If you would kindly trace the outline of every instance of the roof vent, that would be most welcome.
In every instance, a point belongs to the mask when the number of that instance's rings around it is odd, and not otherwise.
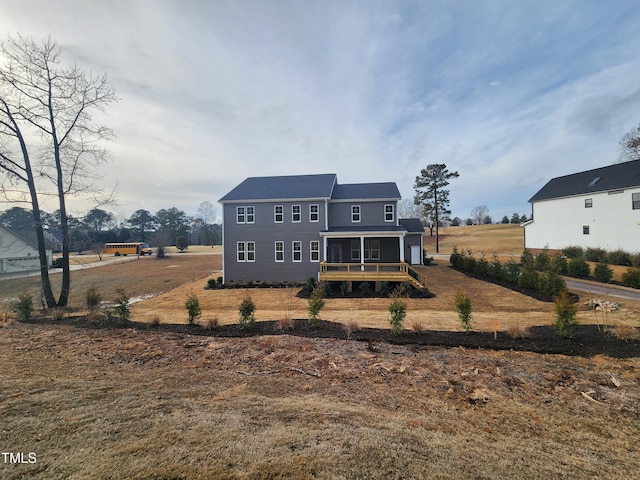
[[[601,177],[595,177],[589,184],[588,186],[593,186],[597,184],[601,179]]]

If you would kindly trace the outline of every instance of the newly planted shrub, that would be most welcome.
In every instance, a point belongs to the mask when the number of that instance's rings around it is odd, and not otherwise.
[[[586,260],[594,262],[606,262],[607,258],[607,253],[604,249],[598,248],[588,247],[585,252],[585,256]]]
[[[578,246],[569,246],[565,248],[562,251],[564,255],[565,256],[569,258],[580,258],[584,256],[584,250],[582,247]]]
[[[552,269],[557,273],[562,275],[567,273],[567,269],[568,265],[567,258],[563,256],[552,256],[547,268]]]
[[[340,293],[342,297],[345,297],[348,292],[349,288],[349,282],[345,281],[340,284]]]
[[[239,324],[241,329],[246,330],[252,329],[255,325],[255,311],[256,307],[249,293],[247,293],[245,297],[241,303],[239,307]]]
[[[314,289],[316,285],[316,281],[313,277],[309,277],[306,281],[302,288],[302,291],[305,296],[310,296]]]
[[[622,278],[622,285],[633,288],[640,289],[640,268],[634,268],[628,268],[626,272],[623,273]]]
[[[372,291],[370,283],[366,282],[361,282],[359,288],[361,292],[363,297],[368,297],[371,293]]]
[[[613,277],[613,272],[612,268],[608,265],[603,263],[598,263],[594,268],[594,275],[596,279],[600,282],[605,283],[609,283]]]
[[[627,252],[623,250],[619,249],[607,253],[607,263],[616,265],[627,266],[632,266],[632,256]]]
[[[522,270],[518,279],[518,285],[523,288],[533,290],[538,288],[538,279],[539,275],[537,271],[533,267],[533,263],[528,263]]]
[[[577,308],[567,291],[563,291],[562,293],[554,298],[554,309],[556,317],[553,327],[561,337],[565,337],[569,336],[573,328],[577,323],[576,314],[577,316]]]
[[[403,329],[403,323],[406,317],[407,303],[402,300],[402,296],[401,291],[397,290],[392,294],[392,300],[388,308],[390,315],[390,325],[392,333],[397,334],[401,333]]]
[[[517,284],[521,273],[520,268],[514,260],[510,259],[504,266],[502,269],[500,278],[506,281]]]
[[[34,308],[33,303],[33,295],[26,293],[21,293],[18,298],[14,303],[14,307],[17,313],[18,320],[28,321],[33,316],[33,312]]]
[[[118,318],[121,323],[127,323],[131,318],[131,309],[129,303],[130,298],[123,287],[118,287],[116,290],[116,295],[114,303],[113,308],[115,314]]]
[[[196,296],[194,292],[190,292],[185,303],[185,307],[188,313],[188,320],[189,324],[194,324],[197,318],[201,317],[201,310],[199,300],[197,296]]]
[[[463,291],[458,289],[456,292],[454,299],[454,307],[459,316],[460,320],[462,326],[467,332],[471,330],[472,312],[472,306],[470,297]]]
[[[558,295],[566,289],[566,285],[563,279],[553,270],[548,270],[538,277],[538,290],[547,295],[553,297]]]
[[[320,286],[316,286],[312,292],[308,300],[309,307],[310,321],[313,326],[318,326],[320,318],[319,314],[321,310],[325,305],[324,298],[324,291]]]
[[[567,271],[568,275],[575,277],[584,278],[588,277],[590,274],[590,267],[586,260],[582,258],[573,258],[568,261]]]
[[[91,285],[85,292],[85,301],[86,305],[90,312],[94,312],[98,310],[102,301],[102,297],[96,285]]]

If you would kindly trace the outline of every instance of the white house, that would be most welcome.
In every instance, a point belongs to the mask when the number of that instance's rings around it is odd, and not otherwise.
[[[523,224],[525,231],[525,249],[547,249],[560,250],[568,246],[602,248],[608,251],[619,249],[632,253],[640,251],[640,160],[636,160],[555,178],[551,180],[529,200],[532,205],[532,220]]]
[[[24,238],[5,227],[0,224],[0,274],[4,274],[31,271],[40,269],[39,254],[37,246]],[[47,249],[47,262],[51,266],[52,258],[52,251]]]

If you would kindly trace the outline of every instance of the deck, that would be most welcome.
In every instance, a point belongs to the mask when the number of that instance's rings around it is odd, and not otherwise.
[[[379,281],[400,282],[408,282],[417,289],[425,289],[427,286],[426,276],[417,268],[405,262],[395,263],[334,263],[322,262],[320,265],[320,281],[362,281],[375,282]]]

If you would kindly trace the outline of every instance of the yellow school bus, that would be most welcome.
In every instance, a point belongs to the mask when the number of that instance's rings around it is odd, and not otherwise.
[[[136,255],[151,255],[152,253],[151,249],[146,243],[138,242],[131,242],[127,243],[105,243],[104,254],[113,254],[116,256],[125,256],[129,254]]]

